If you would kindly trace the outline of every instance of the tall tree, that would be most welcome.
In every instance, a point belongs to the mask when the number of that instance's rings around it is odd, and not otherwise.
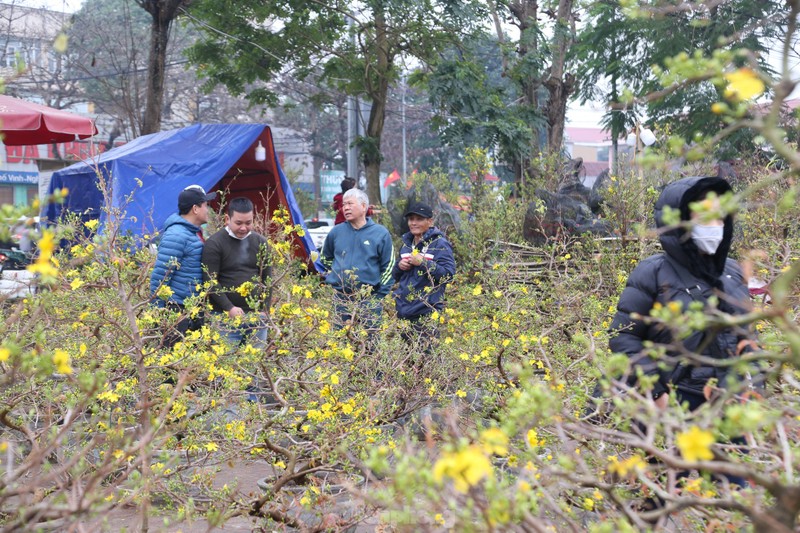
[[[767,60],[769,45],[785,31],[788,12],[782,2],[775,0],[719,0],[692,4],[652,3],[646,8],[631,10],[624,2],[612,1],[594,3],[589,12],[590,21],[581,35],[578,55],[580,76],[584,82],[580,92],[581,98],[605,101],[610,105],[606,120],[615,136],[638,118],[646,118],[689,140],[716,132],[722,125],[721,119],[712,112],[711,105],[722,99],[722,88],[712,84],[709,67],[727,68],[719,52],[729,52],[734,65],[753,60],[765,73],[771,70]],[[721,156],[737,153],[750,134],[742,132],[729,138],[717,149]],[[693,70],[699,73],[700,79],[694,79]],[[640,109],[632,107],[638,101]]]
[[[146,89],[146,99],[144,117],[142,125],[142,134],[157,133],[161,128],[161,121],[164,99],[164,92],[167,67],[167,54],[171,28],[182,9],[190,5],[193,0],[136,0],[139,5],[150,14],[151,18]]]
[[[86,99],[93,102],[100,112],[113,118],[113,123],[106,126],[129,138],[133,138],[143,133],[147,95],[147,80],[151,18],[134,0],[84,0],[81,9],[72,16],[68,31],[68,50],[63,56],[69,66],[70,76],[81,84]],[[222,89],[206,94],[198,85],[194,73],[188,71],[184,50],[196,40],[198,33],[192,26],[176,25],[171,31],[166,60],[167,78],[164,83],[163,100],[160,119],[163,127],[181,127],[195,122],[247,121],[246,102],[232,98]]]
[[[576,89],[576,79],[570,69],[577,15],[574,11],[573,0],[499,0],[486,3],[494,21],[494,40],[467,44],[440,64],[440,68],[429,79],[432,98],[438,109],[447,113],[440,123],[451,137],[455,132],[467,139],[470,133],[486,132],[483,145],[496,150],[499,157],[510,165],[518,182],[536,171],[530,157],[539,152],[561,153],[567,104]],[[503,21],[508,21],[518,29],[516,38],[510,36]],[[493,71],[499,72],[500,81],[488,74]]]
[[[325,3],[310,3],[299,0],[286,0],[268,3],[252,0],[236,2],[234,7],[218,0],[198,0],[192,12],[207,24],[205,42],[193,49],[192,57],[211,84],[224,83],[235,93],[246,93],[253,103],[276,102],[280,88],[271,84],[278,72],[291,69],[301,78],[309,73],[309,64],[322,65],[323,78],[347,94],[364,98],[371,105],[364,135],[357,140],[365,167],[368,195],[376,202],[380,201],[381,138],[383,133],[389,88],[398,80],[398,59],[412,56],[423,62],[430,60],[447,44],[477,21],[469,3],[452,0],[369,0],[362,2],[335,0]]]
[[[30,8],[10,3],[0,5],[0,68],[3,72],[6,93],[22,97],[39,97],[46,105],[59,109],[63,109],[84,101],[80,84],[71,74],[67,57],[63,50],[54,45],[59,34],[68,22],[69,14],[37,8]]]

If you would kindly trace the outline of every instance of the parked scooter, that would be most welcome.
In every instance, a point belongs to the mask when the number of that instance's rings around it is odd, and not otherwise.
[[[29,254],[18,249],[6,248],[0,248],[0,274],[4,270],[24,270],[31,262],[31,257]]]

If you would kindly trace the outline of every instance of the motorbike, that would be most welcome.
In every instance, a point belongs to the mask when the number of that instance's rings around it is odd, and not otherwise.
[[[17,249],[5,248],[0,248],[0,274],[5,270],[21,270],[26,268],[31,263],[31,259],[30,255]]]

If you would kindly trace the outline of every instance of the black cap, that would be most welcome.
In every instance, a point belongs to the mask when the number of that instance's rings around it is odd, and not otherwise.
[[[419,202],[417,202],[410,205],[406,211],[403,217],[407,217],[413,214],[416,214],[425,218],[433,218],[433,212],[431,207],[426,204]]]
[[[178,199],[178,209],[180,213],[185,213],[191,210],[192,206],[196,205],[200,205],[205,202],[213,200],[216,198],[216,192],[208,193],[199,185],[190,185],[180,192]]]

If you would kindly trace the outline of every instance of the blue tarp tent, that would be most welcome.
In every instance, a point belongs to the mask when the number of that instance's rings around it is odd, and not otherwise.
[[[262,124],[199,124],[179,129],[143,136],[91,159],[55,172],[52,177],[48,193],[67,187],[69,192],[65,204],[49,204],[43,214],[48,221],[58,221],[65,211],[79,214],[85,220],[99,218],[102,225],[107,216],[100,178],[108,184],[110,209],[124,211],[120,229],[139,235],[153,234],[160,229],[168,216],[177,211],[177,196],[188,185],[199,184],[206,189],[224,192],[227,198],[245,195],[255,203],[257,213],[273,213],[281,204],[288,208],[293,224],[305,224],[288,181],[279,164],[269,126]],[[307,260],[311,251],[315,249],[313,242],[306,231],[304,237],[295,239],[297,254]],[[255,150],[259,143],[266,149],[266,161],[255,161]]]

